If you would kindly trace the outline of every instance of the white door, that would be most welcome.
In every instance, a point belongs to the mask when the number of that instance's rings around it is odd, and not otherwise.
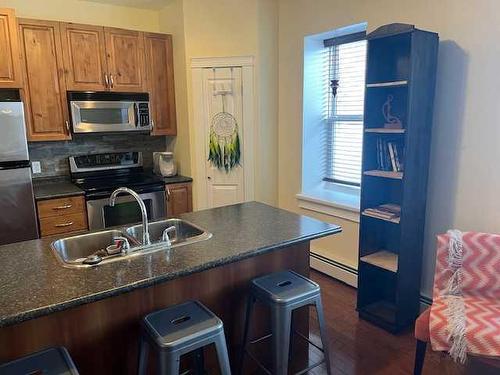
[[[203,69],[203,89],[205,125],[205,148],[207,203],[209,208],[233,204],[243,202],[245,197],[244,186],[243,156],[244,140],[244,135],[242,109],[242,71],[241,67],[232,67],[228,68],[207,68]],[[228,171],[216,167],[208,160],[210,133],[212,128],[214,116],[224,111],[230,113],[236,120],[240,142],[240,147],[241,155],[240,164]]]

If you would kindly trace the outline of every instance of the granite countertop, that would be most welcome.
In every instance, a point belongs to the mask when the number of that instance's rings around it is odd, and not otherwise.
[[[60,198],[80,195],[84,194],[83,190],[74,185],[68,177],[63,176],[59,177],[46,177],[33,179],[33,187],[35,200],[40,200]],[[194,180],[190,177],[179,175],[171,177],[164,177],[165,184],[184,183],[193,181]]]
[[[56,237],[35,240],[0,246],[0,321],[0,327],[17,323],[83,304],[92,302],[139,288],[144,287],[254,256],[279,248],[340,232],[340,227],[256,202],[251,202],[185,214],[179,216],[214,234],[209,240],[143,255],[90,268],[80,269],[65,268],[56,259],[50,248],[50,244]]]
[[[35,200],[41,200],[59,198],[74,196],[79,195],[83,195],[84,191],[79,188],[71,182],[68,178],[64,177],[46,177],[42,178],[37,178],[33,179],[33,184],[34,194]]]

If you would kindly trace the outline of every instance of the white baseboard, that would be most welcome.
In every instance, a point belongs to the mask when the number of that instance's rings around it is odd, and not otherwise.
[[[311,252],[310,257],[310,266],[314,269],[356,288],[357,288],[357,270],[347,266],[341,264],[329,259],[325,258]]]

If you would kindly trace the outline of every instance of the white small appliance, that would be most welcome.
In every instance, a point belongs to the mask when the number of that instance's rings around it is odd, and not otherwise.
[[[160,175],[165,177],[169,177],[177,175],[177,167],[172,152],[154,152],[153,154],[154,170],[155,174]]]

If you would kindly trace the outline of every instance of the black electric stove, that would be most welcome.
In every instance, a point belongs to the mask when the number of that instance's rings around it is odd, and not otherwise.
[[[110,196],[115,189],[121,187],[126,187],[135,191],[139,194],[165,190],[163,178],[143,170],[142,153],[138,152],[117,152],[113,153],[74,156],[69,158],[72,181],[85,192],[86,199],[97,199]]]

